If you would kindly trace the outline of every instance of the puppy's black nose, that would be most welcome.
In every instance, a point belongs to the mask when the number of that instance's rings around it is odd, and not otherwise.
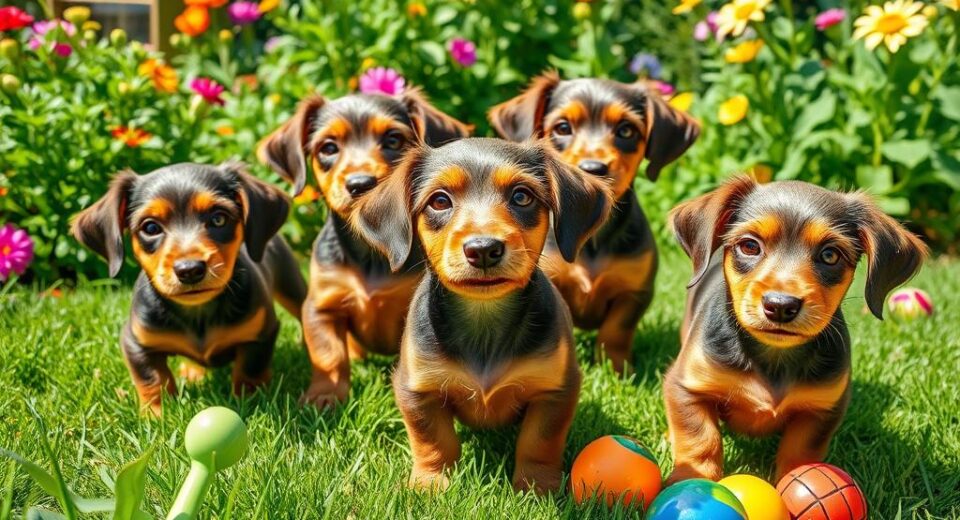
[[[352,197],[357,197],[370,190],[376,186],[377,180],[375,177],[364,174],[353,174],[348,176],[345,183],[345,187]]]
[[[762,295],[762,303],[765,316],[772,321],[780,323],[786,323],[792,321],[799,313],[802,307],[803,302],[801,299],[782,293],[771,292]]]
[[[206,262],[199,260],[179,260],[174,263],[174,271],[178,279],[185,284],[193,284],[201,282],[205,277],[207,269]]]
[[[590,174],[601,176],[608,174],[608,166],[601,161],[593,160],[584,160],[578,163],[579,168]]]
[[[489,268],[497,265],[503,257],[505,248],[502,241],[487,237],[481,237],[477,238],[473,238],[464,243],[463,248],[464,254],[468,261],[473,267],[482,268]]]

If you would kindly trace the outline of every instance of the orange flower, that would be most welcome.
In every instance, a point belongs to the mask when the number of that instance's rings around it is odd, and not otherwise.
[[[218,8],[224,6],[227,2],[227,0],[184,0],[184,4],[189,7],[190,6],[194,6],[208,8]]]
[[[150,78],[153,82],[155,88],[160,92],[173,93],[177,91],[178,85],[178,77],[176,71],[171,67],[151,58],[146,60],[138,66],[138,73],[143,76]]]
[[[122,125],[114,127],[110,132],[114,139],[124,142],[125,145],[132,148],[139,147],[148,141],[153,135],[143,129],[131,128]]]
[[[312,185],[308,185],[304,187],[302,192],[293,199],[296,204],[305,204],[317,201],[319,198],[319,193]]]
[[[278,7],[280,3],[280,0],[261,0],[259,4],[258,9],[261,13],[266,13]]]
[[[246,74],[236,77],[237,81],[234,87],[234,91],[239,91],[241,85],[245,85],[250,91],[256,91],[259,86],[259,82],[257,76],[254,74]]]
[[[190,36],[195,37],[203,33],[208,29],[210,22],[210,17],[206,6],[190,5],[179,15],[175,18],[174,23],[175,27],[181,32]]]
[[[227,136],[231,136],[235,134],[235,131],[233,127],[228,125],[220,125],[215,130],[218,135],[226,137]]]
[[[407,5],[407,15],[412,18],[427,16],[427,10],[426,6],[422,3],[418,2],[413,2]]]
[[[4,197],[5,196],[9,193],[9,189],[8,188],[4,186],[0,186],[0,197]]]

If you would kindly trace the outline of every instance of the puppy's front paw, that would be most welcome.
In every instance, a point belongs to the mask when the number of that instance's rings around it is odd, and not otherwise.
[[[206,374],[206,368],[191,360],[183,359],[178,366],[177,371],[178,376],[189,383],[196,383],[202,380]]]
[[[260,376],[250,376],[240,373],[234,374],[233,387],[233,392],[235,396],[251,395],[259,388],[267,384],[270,380],[272,375],[270,370],[265,370]]]
[[[303,394],[300,396],[299,401],[300,406],[313,406],[319,410],[331,409],[346,401],[349,395],[349,384],[338,384],[328,380],[314,380]]]
[[[553,465],[549,465],[533,463],[518,463],[518,464],[513,476],[512,483],[514,489],[519,492],[532,491],[540,496],[550,492],[558,491],[562,480],[562,472],[560,468]]]
[[[450,483],[448,476],[443,472],[438,472],[430,470],[419,470],[415,468],[412,472],[408,480],[408,487],[415,490],[428,492],[432,493],[445,491],[449,487]]]
[[[721,479],[723,475],[721,468],[713,464],[702,464],[698,465],[686,464],[678,464],[665,481],[664,486],[665,487],[681,481],[696,478],[701,478],[716,481]]]

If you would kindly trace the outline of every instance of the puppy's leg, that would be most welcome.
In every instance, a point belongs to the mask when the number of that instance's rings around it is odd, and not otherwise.
[[[643,292],[627,294],[620,296],[613,301],[599,330],[597,338],[598,346],[602,347],[606,357],[611,360],[617,373],[622,374],[628,374],[632,372],[631,352],[637,325],[641,317],[648,307],[652,299],[652,292]]]
[[[196,383],[202,380],[206,375],[206,368],[191,359],[185,357],[180,359],[177,369],[177,375],[189,383]]]
[[[445,407],[438,396],[421,394],[404,389],[399,373],[394,379],[395,398],[402,415],[407,432],[413,457],[413,465],[408,485],[414,488],[435,491],[443,491],[449,484],[448,477],[443,473],[452,467],[460,457],[461,445],[454,428],[454,418],[451,411]]]
[[[567,435],[572,424],[578,400],[580,381],[580,372],[575,372],[566,388],[561,391],[544,396],[528,405],[521,424],[516,451],[516,464],[512,482],[514,488],[519,491],[533,490],[538,494],[542,494],[560,489],[563,466],[563,454],[566,444]]]
[[[795,467],[809,463],[820,462],[824,459],[828,449],[830,441],[840,424],[844,415],[849,394],[849,390],[843,399],[834,410],[818,414],[812,412],[800,413],[790,418],[784,427],[776,459],[776,479],[778,480]]]
[[[270,335],[264,340],[244,344],[237,347],[232,376],[234,394],[240,396],[247,394],[251,394],[258,388],[269,382],[272,376],[271,363],[277,335],[279,331],[278,325]]]
[[[674,460],[674,468],[667,480],[668,484],[691,478],[704,478],[718,481],[722,476],[723,460],[722,437],[719,429],[717,412],[713,404],[698,399],[683,387],[676,379],[676,366],[667,373],[664,384],[664,393],[667,417]]]
[[[124,331],[121,338],[121,349],[138,394],[141,407],[159,417],[161,413],[162,395],[164,391],[172,396],[177,394],[175,382],[167,363],[167,354],[157,353],[144,348],[136,342],[128,327]]]
[[[311,384],[299,399],[301,405],[312,405],[320,409],[335,406],[348,398],[350,386],[350,367],[346,341],[347,323],[344,317],[319,310],[312,303],[312,299],[308,297],[302,309],[304,337],[312,368]]]

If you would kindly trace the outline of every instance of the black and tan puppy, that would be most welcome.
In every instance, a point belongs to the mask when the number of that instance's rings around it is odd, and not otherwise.
[[[777,478],[798,465],[822,460],[848,405],[850,394],[850,339],[840,307],[862,254],[869,258],[865,295],[870,310],[880,319],[886,294],[918,271],[926,252],[924,244],[877,208],[863,193],[841,194],[801,182],[776,182],[762,186],[747,178],[735,178],[713,192],[677,206],[670,217],[676,236],[695,266],[682,331],[680,356],[666,374],[664,392],[675,463],[671,481],[695,477],[717,479],[722,476],[723,451],[719,421],[724,421],[730,429],[755,436],[783,431],[776,463]]]
[[[184,356],[203,366],[218,366],[234,360],[233,385],[237,393],[265,384],[270,378],[270,363],[279,326],[273,307],[274,298],[297,317],[307,290],[295,259],[285,241],[275,235],[287,216],[289,204],[282,191],[245,173],[239,162],[214,166],[184,163],[168,166],[142,176],[129,172],[118,173],[105,196],[74,219],[73,233],[79,241],[108,260],[111,277],[119,272],[124,257],[123,232],[130,231],[133,253],[142,270],[136,282],[130,316],[121,334],[121,347],[142,404],[159,414],[163,390],[175,395],[176,387],[166,359],[171,355]]]
[[[347,400],[350,387],[350,357],[362,357],[367,351],[394,355],[398,350],[404,321],[410,299],[423,271],[420,258],[412,256],[404,268],[392,274],[386,257],[357,235],[351,224],[358,202],[370,190],[389,176],[414,144],[422,141],[435,146],[470,134],[470,127],[438,111],[413,89],[398,97],[371,95],[353,95],[330,101],[318,96],[304,100],[293,118],[262,142],[259,151],[260,159],[295,185],[296,194],[303,189],[307,181],[306,163],[310,164],[330,214],[314,244],[310,272],[309,293],[303,309],[304,335],[313,370],[310,386],[301,396],[301,403],[323,408]]]
[[[655,180],[662,168],[682,155],[699,136],[699,125],[684,114],[674,109],[643,83],[629,84],[597,79],[560,80],[554,72],[535,79],[523,94],[493,108],[489,113],[491,122],[501,136],[514,141],[545,137],[567,164],[578,167],[584,174],[606,179],[611,183],[616,202],[610,218],[585,246],[574,263],[563,262],[555,246],[547,245],[543,268],[560,291],[571,310],[575,325],[585,329],[599,329],[597,341],[618,372],[628,366],[636,326],[652,300],[654,279],[657,271],[657,252],[650,226],[633,190],[633,183],[640,163],[645,157],[649,162],[645,172],[650,180]]]
[[[541,144],[516,144],[494,139],[464,139],[436,149],[422,148],[412,152],[400,170],[361,204],[356,227],[387,254],[394,269],[402,267],[416,244],[423,245],[428,267],[411,303],[394,380],[395,396],[406,426],[414,459],[410,484],[417,487],[445,487],[445,472],[460,456],[460,443],[454,428],[454,418],[472,427],[489,427],[520,421],[513,485],[518,489],[555,490],[560,485],[563,450],[578,398],[580,375],[574,354],[570,315],[552,284],[537,265],[553,219],[553,232],[561,254],[570,260],[608,213],[611,199],[604,183],[584,177],[565,165]]]

